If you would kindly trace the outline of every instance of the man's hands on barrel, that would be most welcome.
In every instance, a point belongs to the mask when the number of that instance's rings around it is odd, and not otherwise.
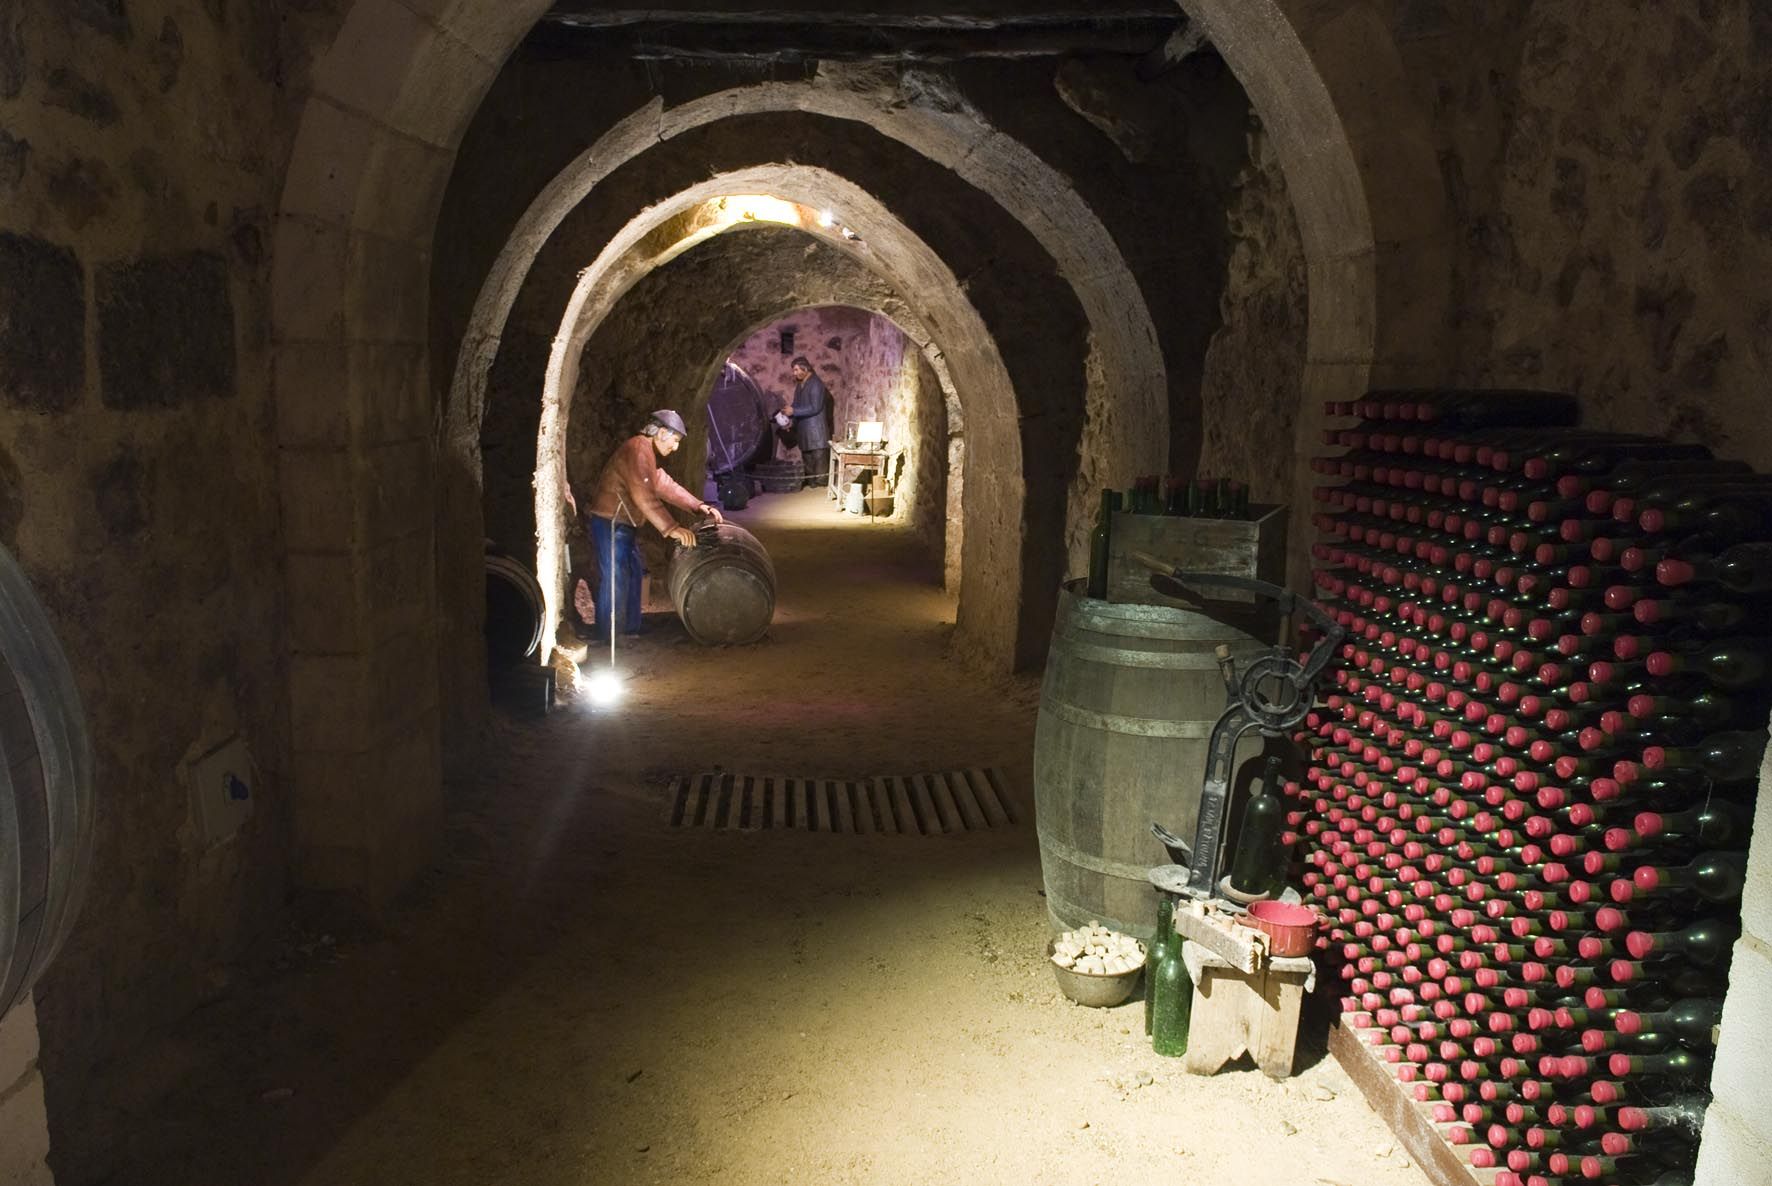
[[[718,524],[723,524],[725,521],[723,514],[719,507],[709,503],[702,503],[699,509],[699,513],[709,516]]]
[[[691,529],[678,525],[663,533],[666,539],[685,548],[694,548],[696,544],[695,535]]]

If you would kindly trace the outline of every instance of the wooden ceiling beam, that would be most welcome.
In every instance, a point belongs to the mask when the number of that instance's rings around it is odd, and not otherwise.
[[[888,12],[849,12],[823,7],[759,9],[745,11],[682,9],[623,9],[606,7],[598,0],[561,0],[541,19],[545,23],[587,30],[701,26],[713,27],[793,25],[808,28],[898,29],[960,32],[1108,24],[1125,21],[1180,21],[1186,18],[1173,0],[1104,0],[1100,3],[1018,11],[1016,5],[1005,5],[1003,11],[928,13]]]
[[[579,17],[556,10],[538,27],[528,42],[532,51],[567,57],[588,53],[613,54],[639,60],[684,60],[761,62],[856,61],[953,62],[981,58],[1043,58],[1075,53],[1117,54],[1159,59],[1187,20],[1177,7],[1165,6],[1152,16],[1127,9],[1093,10],[1087,13],[1046,12],[1020,17],[978,18],[876,18],[863,14],[785,15],[779,12],[664,14],[606,10]]]

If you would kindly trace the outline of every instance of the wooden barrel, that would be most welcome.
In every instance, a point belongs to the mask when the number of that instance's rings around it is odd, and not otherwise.
[[[1147,938],[1153,933],[1157,896],[1147,880],[1148,868],[1169,862],[1164,849],[1149,831],[1153,820],[1192,842],[1211,732],[1228,703],[1214,651],[1223,643],[1237,655],[1264,649],[1249,633],[1199,613],[1165,606],[1111,603],[1084,596],[1082,581],[1072,581],[1062,591],[1038,711],[1034,764],[1037,826],[1049,919],[1058,930],[1092,921]],[[1259,736],[1244,741],[1250,754],[1260,751]]]
[[[772,621],[775,599],[776,579],[772,563],[762,545],[747,531],[731,522],[704,526],[697,531],[697,547],[676,549],[669,564],[669,590],[675,609],[691,637],[705,645],[749,644],[762,638]]]
[[[93,824],[92,749],[81,706],[68,663],[25,576],[5,549],[0,547],[0,1016],[26,996],[60,947],[72,925],[88,879]]]
[[[485,556],[486,588],[485,630],[489,665],[494,668],[519,662],[537,653],[541,639],[544,605],[542,591],[536,578],[521,562],[502,552],[488,551]]]
[[[800,460],[780,461],[769,460],[754,462],[748,467],[748,473],[759,482],[764,493],[792,493],[802,489],[806,475]]]

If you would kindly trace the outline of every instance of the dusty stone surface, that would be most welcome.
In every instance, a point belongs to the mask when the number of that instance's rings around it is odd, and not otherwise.
[[[1400,52],[1435,127],[1460,247],[1453,256],[1453,354],[1433,378],[1459,385],[1541,386],[1578,393],[1589,425],[1695,440],[1761,466],[1772,464],[1772,439],[1764,431],[1766,374],[1772,365],[1772,302],[1756,279],[1772,264],[1772,138],[1765,132],[1772,91],[1763,7],[1749,0],[1709,0],[1700,6],[1624,4],[1600,8],[1569,2],[1514,4],[1505,16],[1451,8],[1409,24]]]
[[[197,252],[168,257],[149,258],[99,269],[96,294],[102,402],[116,410],[172,406],[190,400],[232,397],[236,386],[235,324],[226,260],[220,254]]]
[[[67,411],[83,393],[86,368],[84,337],[85,315],[84,276],[74,252],[38,237],[0,233],[0,397],[14,408],[39,412]]]
[[[36,991],[43,1041],[41,1069],[51,1111],[75,1106],[92,1066],[192,1008],[213,990],[209,976],[240,940],[266,926],[285,894],[288,840],[280,793],[286,765],[284,585],[268,369],[266,268],[234,251],[226,221],[206,219],[205,209],[253,211],[261,228],[281,186],[280,160],[293,133],[284,100],[246,63],[274,5],[234,4],[214,18],[195,0],[73,0],[0,4],[0,535],[30,576],[68,651],[96,748],[98,808],[92,883],[67,945]],[[239,733],[255,759],[259,808],[232,842],[205,848],[192,821],[181,764]]]
[[[1035,688],[969,677],[944,654],[954,604],[935,587],[936,563],[913,537],[829,516],[816,491],[762,502],[744,518],[776,557],[783,595],[770,639],[752,648],[696,648],[667,619],[622,658],[632,695],[617,714],[592,711],[580,699],[540,725],[501,724],[495,761],[453,793],[448,857],[379,932],[295,927],[248,962],[209,1010],[117,1064],[94,1095],[89,1132],[126,1132],[110,1158],[69,1158],[58,1166],[60,1185],[253,1182],[266,1186],[325,1186],[407,1179],[451,1186],[550,1183],[1069,1183],[1177,1179],[1288,1186],[1303,1182],[1422,1186],[1425,1181],[1319,1046],[1308,1046],[1297,1078],[1277,1084],[1246,1068],[1207,1078],[1183,1074],[1144,1043],[1140,1004],[1093,1011],[1064,1001],[1043,958],[1047,932],[1027,783]],[[706,833],[668,829],[662,814],[671,775],[706,770],[790,770],[842,778],[973,764],[999,765],[1016,788],[1021,822],[1004,830],[925,838]],[[858,637],[873,675],[851,691],[818,697],[820,726],[787,742],[778,725],[785,687],[832,688],[854,669]]]
[[[1220,305],[1222,324],[1207,352],[1201,386],[1202,418],[1205,434],[1198,473],[1248,481],[1254,501],[1281,503],[1290,498],[1295,464],[1292,443],[1304,369],[1307,291],[1303,248],[1277,159],[1259,127],[1251,132],[1250,164],[1238,178],[1235,197],[1226,218],[1234,243]]]

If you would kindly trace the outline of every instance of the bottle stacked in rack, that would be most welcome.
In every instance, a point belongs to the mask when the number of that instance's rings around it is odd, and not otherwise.
[[[1772,480],[1689,444],[1576,429],[1574,400],[1541,392],[1379,392],[1327,412],[1359,421],[1326,434],[1339,453],[1318,458],[1314,595],[1351,632],[1332,684],[1299,736],[1312,758],[1305,780],[1288,786],[1288,827],[1302,839],[1303,886],[1332,921],[1323,941],[1343,984],[1344,1023],[1357,1029],[1475,1166],[1494,1167],[1497,1186],[1689,1183],[1733,941],[1772,679]]]

